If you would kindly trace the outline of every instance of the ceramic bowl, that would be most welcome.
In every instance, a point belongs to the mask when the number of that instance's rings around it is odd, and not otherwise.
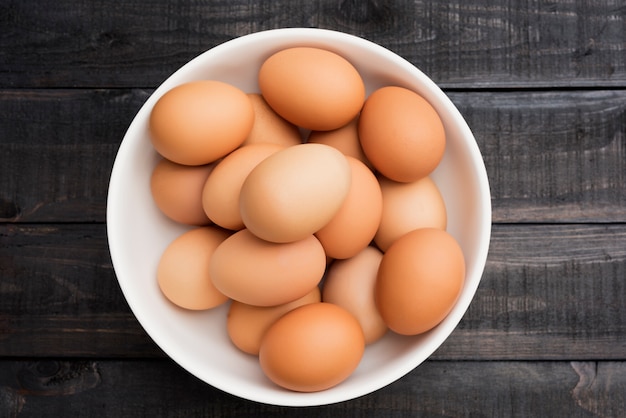
[[[132,311],[146,332],[165,353],[186,370],[208,384],[236,396],[262,403],[287,406],[309,406],[335,403],[363,396],[384,387],[412,371],[430,356],[454,330],[469,306],[481,279],[487,256],[491,230],[491,202],[488,181],[482,157],[472,132],[455,106],[436,84],[411,63],[381,46],[353,35],[322,29],[290,28],[265,31],[243,36],[221,44],[203,53],[183,66],[162,83],[147,100],[130,125],[117,153],[110,180],[107,207],[107,231],[112,262],[122,291]],[[257,358],[241,352],[230,342],[226,332],[227,303],[211,311],[195,312],[177,308],[162,296],[157,284],[156,271],[160,255],[170,242],[188,228],[164,218],[152,201],[149,184],[151,172],[159,157],[151,145],[148,129],[149,114],[158,97],[176,85],[196,79],[215,79],[230,83],[247,92],[258,91],[257,74],[260,65],[269,55],[284,48],[304,45],[324,48],[336,52],[351,61],[364,79],[368,93],[385,85],[398,85],[414,90],[430,101],[442,118],[447,136],[445,155],[432,177],[440,189],[448,210],[448,230],[459,242],[466,260],[467,275],[459,300],[444,321],[427,333],[411,337],[396,335],[390,332],[381,340],[367,347],[360,365],[348,379],[334,387],[320,392],[300,393],[282,389],[267,379],[260,368]]]

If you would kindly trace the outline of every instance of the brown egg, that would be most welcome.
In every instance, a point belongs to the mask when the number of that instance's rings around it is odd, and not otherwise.
[[[157,280],[162,293],[173,303],[183,308],[193,310],[206,310],[220,305],[227,301],[228,297],[216,289],[211,280],[209,272],[209,262],[213,253],[220,243],[228,237],[229,233],[214,226],[206,226],[193,229],[184,233],[170,243],[160,258],[157,270]]]
[[[246,145],[263,142],[275,143],[284,146],[296,145],[302,143],[300,131],[297,126],[289,122],[280,116],[268,105],[263,96],[257,93],[249,93],[248,96],[253,106],[255,115],[254,124],[250,133],[242,145]]]
[[[236,301],[232,301],[227,317],[227,331],[230,338],[234,345],[241,350],[249,354],[258,355],[263,335],[276,320],[288,312],[300,306],[311,303],[316,303],[321,301],[320,290],[316,285],[313,290],[306,295],[292,302],[276,306],[262,307],[246,304]]]
[[[372,172],[360,161],[351,157],[346,157],[351,169],[351,185],[343,204],[333,218],[315,234],[322,244],[327,255],[336,259],[344,259],[354,256],[370,244],[378,229],[383,209],[383,202],[382,195],[378,181]]]
[[[330,131],[311,131],[306,142],[325,144],[336,148],[346,156],[350,156],[359,160],[365,164],[370,168],[372,168],[371,164],[367,159],[362,149],[358,135],[358,117],[347,124],[337,129]]]
[[[251,131],[254,121],[254,111],[249,98],[243,91],[229,84],[213,80],[202,80],[185,83],[175,87],[163,94],[155,104],[151,112],[149,123],[152,144],[162,156],[180,164],[191,165],[207,164],[217,160],[235,149],[242,144]]]
[[[330,51],[312,47],[295,47],[282,50],[269,57],[261,66],[258,77],[260,90],[267,103],[281,116],[299,127],[312,130],[329,130],[336,129],[346,124],[356,116],[362,107],[365,96],[365,87],[360,75],[354,66],[343,57]]]
[[[259,352],[259,359],[262,370],[271,381],[284,388],[301,392],[312,392],[324,390],[337,385],[346,379],[357,367],[363,355],[365,346],[363,334],[357,320],[346,310],[336,305],[322,302],[309,304],[290,311],[275,322],[264,335]]]
[[[301,144],[286,148],[271,155],[256,166],[250,173],[242,185],[240,196],[240,210],[242,219],[246,227],[255,235],[265,240],[275,242],[289,242],[301,240],[319,230],[332,219],[343,203],[350,189],[351,177],[351,168],[345,156],[333,147],[321,144]]]
[[[409,182],[417,180],[430,174],[442,159],[446,144],[444,126],[437,112],[427,100],[409,89],[395,86],[386,86],[376,90],[366,100],[359,119],[359,136],[364,153],[375,168],[387,178],[400,182]]]
[[[239,197],[242,185],[245,179],[255,166],[270,155],[284,148],[284,146],[271,143],[256,143],[240,147],[220,160],[206,180],[201,193],[202,206],[206,214],[215,224],[231,230],[242,230],[244,226],[239,209]]]
[[[191,166],[181,165],[166,159],[161,159],[154,168],[151,177],[151,193],[157,207],[169,218],[177,222],[190,225],[206,225],[212,223],[203,210],[202,199],[202,189],[207,178],[213,169],[213,165]]]
[[[380,264],[375,289],[376,306],[387,326],[396,333],[406,335],[417,335],[432,329],[448,315],[459,297],[465,278],[465,263],[462,251],[455,239],[447,232],[434,228],[423,228],[409,232],[394,242],[384,255]]]
[[[431,227],[445,230],[447,226],[447,213],[443,198],[437,186],[431,178],[428,176],[414,182],[406,183],[396,182],[379,176],[379,181],[382,193],[383,207],[382,215],[379,227],[375,237],[375,243],[384,253],[392,243],[401,236],[410,231],[418,228]]]
[[[388,330],[376,307],[374,293],[375,284],[379,265],[383,255],[378,249],[368,246],[356,255],[348,259],[335,261],[329,268],[324,283],[322,295],[322,300],[342,307],[354,315],[362,327],[366,344],[372,343],[380,339]]]
[[[229,297],[243,303],[259,306],[272,306],[291,302],[310,292],[322,279],[326,265],[326,257],[319,241],[312,235],[298,241],[287,243],[273,243],[257,238],[247,228],[237,232],[224,241],[214,252],[210,264],[210,276],[216,288]]]

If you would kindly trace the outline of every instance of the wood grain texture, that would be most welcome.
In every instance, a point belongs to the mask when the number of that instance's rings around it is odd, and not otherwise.
[[[207,417],[275,416],[280,417],[626,417],[626,144],[626,6],[623,0],[506,1],[480,0],[436,2],[421,0],[162,1],[6,0],[0,2],[0,417]],[[207,49],[242,35],[282,27],[320,27],[358,35],[388,48],[420,68],[444,89],[470,125],[483,155],[491,186],[494,224],[487,266],[474,300],[456,329],[431,358],[406,376],[369,396],[338,404],[309,408],[280,408],[242,400],[204,384],[170,360],[148,336],[130,310],[115,277],[107,247],[105,217],[108,180],[116,152],[132,119],[154,88],[185,63]]]
[[[110,417],[133,416],[168,417],[235,417],[258,416],[291,417],[381,417],[390,418],[412,416],[445,417],[469,416],[527,417],[531,416],[616,417],[626,415],[626,362],[466,362],[460,364],[436,361],[427,361],[400,380],[367,396],[336,404],[318,407],[292,408],[264,405],[233,397],[200,381],[169,361],[117,361],[95,360],[59,361],[52,360],[30,361],[4,361],[0,362],[0,414],[4,417],[30,417],[87,416]]]
[[[492,198],[494,222],[608,222],[626,220],[626,91],[597,91],[539,92],[501,92],[490,94],[472,94],[450,93],[451,98],[473,131],[482,153],[489,179]]]
[[[609,222],[626,219],[626,90],[600,90],[595,91],[541,92],[450,92],[449,96],[466,119],[475,136],[484,158],[491,187],[494,222]],[[74,89],[70,90],[0,90],[0,113],[7,116],[0,119],[0,220],[15,222],[104,222],[108,181],[117,149],[133,117],[150,94],[151,90],[99,90]]]
[[[503,3],[495,0],[436,2],[403,0],[283,1],[264,2],[234,1],[189,2],[174,4],[154,0],[125,2],[103,0],[93,6],[88,3],[66,0],[46,4],[33,0],[7,0],[0,7],[0,50],[3,58],[0,62],[0,87],[155,87],[178,67],[207,49],[236,37],[257,31],[285,27],[315,27],[333,29],[357,35],[381,44],[402,56],[423,70],[444,87],[478,88],[482,87],[583,86],[624,86],[626,82],[626,63],[623,58],[626,44],[625,8],[622,0],[601,0],[590,2],[579,0],[541,2],[514,0]]]
[[[478,291],[464,318],[452,336],[450,343],[443,346],[437,355],[455,359],[462,352],[471,357],[471,350],[483,359],[493,358],[520,359],[622,359],[626,357],[626,299],[626,228],[624,224],[608,225],[574,225],[521,225],[494,226],[487,266]]]
[[[626,225],[575,225],[495,225],[485,273],[474,300],[458,327],[432,358],[443,360],[545,360],[554,359],[623,360],[626,353]],[[15,225],[0,225],[0,356],[115,357],[140,357],[157,358],[163,355],[133,317],[118,286],[109,258],[104,226],[99,224]]]
[[[103,222],[105,218],[107,189],[110,174],[117,150],[132,119],[148,96],[144,90],[8,90],[0,93],[0,159],[0,220],[11,221],[27,221]]]

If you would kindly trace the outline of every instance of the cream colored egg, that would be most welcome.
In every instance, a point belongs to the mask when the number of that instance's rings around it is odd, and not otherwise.
[[[393,242],[406,233],[414,229],[428,227],[432,227],[445,230],[447,226],[447,214],[444,200],[435,182],[428,176],[416,181],[408,183],[401,183],[379,176],[379,183],[381,188],[383,201],[383,210],[380,225],[375,237],[375,243],[382,251],[386,251]]]
[[[367,159],[362,149],[358,134],[358,117],[347,124],[337,129],[329,131],[311,131],[307,139],[308,143],[317,143],[329,145],[335,147],[347,156],[350,156],[359,160],[365,164],[371,169],[372,165]]]
[[[279,51],[267,58],[260,68],[258,78],[260,90],[267,102],[277,113],[297,126],[312,130],[329,130],[336,129],[346,124],[359,113],[365,98],[365,87],[359,72],[347,59],[331,51],[313,47],[294,47]]]
[[[197,166],[190,166],[178,164],[166,159],[161,159],[153,170],[150,181],[151,193],[155,203],[162,212],[171,219],[180,223],[199,226],[212,223],[204,211],[202,205],[202,189],[207,178],[214,168],[214,164],[209,164]]]
[[[255,93],[249,93],[248,96],[253,106],[255,116],[252,130],[242,145],[261,143],[273,143],[285,146],[296,145],[302,143],[301,133],[297,126],[289,122],[276,113],[267,103],[261,94]]]
[[[346,310],[334,304],[321,302],[308,304],[294,309],[277,320],[268,330],[263,337],[259,353],[259,361],[262,370],[271,381],[284,388],[301,392],[312,392],[324,390],[337,385],[349,377],[358,366],[363,356],[365,349],[364,337],[358,321]]]
[[[228,232],[213,226],[194,228],[184,233],[170,243],[160,258],[157,270],[157,282],[163,294],[173,303],[183,308],[193,310],[206,310],[220,305],[227,301],[228,297],[215,288],[211,280],[209,270],[209,262],[216,248],[229,236]]]
[[[184,83],[171,89],[161,96],[155,104],[150,114],[149,125],[152,144],[162,156],[180,164],[189,165],[199,165],[211,163],[221,158],[242,144],[252,129],[254,118],[254,111],[248,96],[241,90],[227,83],[215,80],[200,80]]]
[[[442,159],[445,149],[446,139],[444,126],[437,112],[427,100],[415,92],[405,88],[396,86],[385,86],[374,91],[367,99],[360,114],[358,131],[363,151],[376,170],[392,180],[403,182],[411,182],[430,174]]]
[[[294,301],[275,306],[270,306],[264,307],[251,305],[239,302],[235,300],[231,302],[227,317],[227,331],[230,338],[234,345],[244,352],[254,355],[258,355],[262,337],[272,324],[282,316],[288,312],[300,306],[311,303],[317,303],[321,301],[320,289],[316,286],[313,290],[304,296]]]
[[[339,210],[329,222],[315,234],[322,244],[328,256],[337,259],[344,259],[354,256],[369,245],[378,230],[383,208],[383,202],[381,190],[376,177],[365,164],[353,157],[346,157],[351,168],[351,185],[347,196]]]
[[[254,143],[239,148],[219,161],[206,180],[201,194],[202,206],[208,218],[218,225],[231,230],[239,230],[245,228],[239,210],[239,197],[242,185],[244,181],[253,168],[267,157],[284,148],[284,146],[272,143]]]
[[[378,269],[383,256],[382,252],[374,247],[368,246],[356,255],[348,259],[333,262],[328,271],[323,286],[322,301],[332,303],[342,307],[354,315],[361,325],[365,338],[366,344],[370,344],[380,339],[387,332],[388,328],[377,310],[374,292]]]
[[[322,279],[326,265],[326,257],[319,241],[312,234],[302,240],[286,243],[274,243],[262,240],[246,229],[237,232],[224,241],[213,253],[210,264],[210,276],[216,288],[229,297],[243,303],[259,306],[272,306],[291,302],[310,292]]]
[[[396,333],[403,335],[416,335],[430,330],[442,321],[453,308],[461,293],[465,279],[465,260],[461,247],[453,236],[444,231],[434,228],[420,228],[407,233],[393,243],[381,260],[376,281],[375,292],[376,306],[387,326]]]
[[[351,181],[351,168],[345,156],[339,151],[331,146],[320,144],[301,144],[286,148],[269,156],[254,168],[243,183],[240,196],[240,213],[245,226],[255,235],[265,240],[275,242],[289,242],[301,240],[314,233],[328,223],[340,208],[349,192]]]

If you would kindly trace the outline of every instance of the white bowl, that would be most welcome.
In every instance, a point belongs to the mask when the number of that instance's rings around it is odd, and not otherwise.
[[[121,144],[111,173],[107,206],[107,231],[113,266],[125,298],[141,325],[161,349],[182,367],[208,384],[239,397],[263,403],[288,406],[308,406],[328,404],[348,400],[376,391],[407,374],[429,357],[453,331],[469,306],[480,281],[486,261],[491,231],[491,201],[485,166],[472,133],[458,110],[437,85],[409,62],[379,45],[352,35],[323,29],[291,28],[271,30],[239,37],[208,50],[182,67],[158,87],[136,115]],[[260,370],[257,358],[240,352],[229,340],[225,329],[227,304],[210,311],[192,312],[177,308],[163,297],[157,285],[156,272],[159,257],[170,241],[188,228],[165,219],[154,204],[150,193],[149,178],[158,157],[149,140],[148,121],[152,107],[161,95],[175,86],[191,80],[216,79],[233,84],[247,92],[258,91],[257,72],[263,60],[276,51],[298,45],[316,46],[334,51],[351,61],[363,77],[368,93],[383,85],[399,85],[414,90],[430,101],[442,118],[447,134],[447,146],[444,157],[433,176],[443,195],[448,211],[448,230],[458,241],[466,257],[467,276],[460,298],[449,315],[436,328],[422,335],[411,337],[388,334],[381,340],[367,347],[363,359],[355,372],[339,385],[321,392],[301,393],[285,390],[271,383]]]

